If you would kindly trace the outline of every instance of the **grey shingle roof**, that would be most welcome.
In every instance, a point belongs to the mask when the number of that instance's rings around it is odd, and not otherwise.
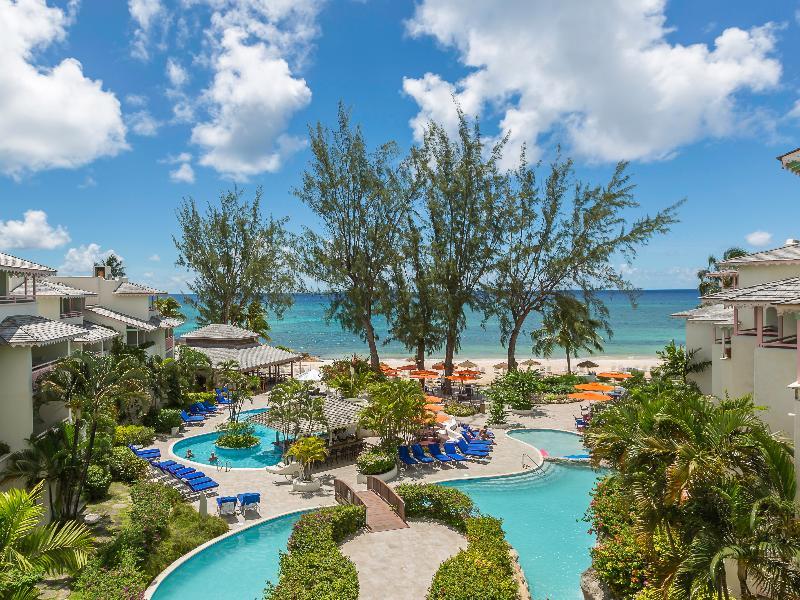
[[[15,315],[6,318],[0,322],[0,342],[10,345],[46,345],[59,342],[76,337],[86,332],[82,327],[66,323],[62,321],[55,321],[40,316],[26,315]]]
[[[355,424],[358,420],[358,414],[362,407],[345,400],[333,396],[325,396],[323,409],[328,425],[318,430],[325,431],[348,426]],[[280,424],[270,419],[270,411],[253,415],[249,420],[261,423],[274,428]],[[303,429],[309,430],[313,429],[304,421],[300,424]]]
[[[672,317],[681,318],[685,318],[689,321],[699,321],[712,322],[718,324],[733,324],[733,308],[725,307],[724,304],[714,304],[710,305],[678,312],[671,314]]]
[[[723,290],[719,292],[702,297],[704,303],[716,303],[733,304],[737,303],[748,304],[772,304],[779,305],[800,304],[800,277],[794,277],[736,289]]]
[[[58,282],[40,279],[36,281],[35,291],[37,295],[46,296],[56,296],[63,297],[70,296],[77,297],[96,296],[96,293],[77,288]],[[15,296],[21,296],[25,295],[25,284],[21,284],[11,291],[10,295]],[[33,286],[29,281],[28,288],[28,295],[33,294]]]
[[[100,305],[86,305],[85,310],[100,316],[118,321],[132,327],[147,331],[152,331],[157,329],[158,325],[108,308]]]
[[[113,293],[118,294],[143,295],[151,295],[166,294],[167,292],[142,284],[131,282],[122,282]]]
[[[8,271],[14,273],[42,275],[44,276],[56,274],[56,270],[52,268],[24,259],[8,254],[0,252],[0,270]]]
[[[789,261],[800,261],[800,244],[787,245],[777,248],[758,252],[720,262],[718,266],[722,269],[727,267],[731,267],[758,263],[762,264],[779,263]]]
[[[289,363],[300,359],[301,355],[289,352],[267,345],[258,345],[253,347],[243,348],[211,347],[199,347],[190,346],[195,350],[204,353],[211,360],[213,367],[232,359],[238,363],[241,370],[251,370],[256,368]]]
[[[232,325],[224,324],[210,324],[183,335],[183,338],[187,340],[198,339],[238,340],[243,340],[252,338],[258,339],[259,335],[258,333]]]
[[[74,339],[75,342],[86,343],[95,343],[114,338],[122,334],[112,329],[95,324],[90,322],[84,321],[83,327],[86,331],[78,337]]]
[[[152,317],[150,320],[151,324],[157,322],[160,328],[175,328],[180,326],[184,321],[178,318],[166,317],[160,316],[162,317]]]

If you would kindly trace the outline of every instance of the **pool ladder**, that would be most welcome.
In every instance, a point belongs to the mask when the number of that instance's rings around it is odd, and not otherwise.
[[[530,455],[526,453],[522,453],[522,469],[527,470],[529,469],[534,471],[539,469],[544,465],[544,461],[539,465]]]
[[[218,461],[216,465],[216,468],[218,472],[223,471],[228,472],[231,470],[230,461],[225,461],[224,464]]]

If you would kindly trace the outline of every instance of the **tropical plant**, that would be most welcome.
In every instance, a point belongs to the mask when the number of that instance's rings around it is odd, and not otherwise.
[[[13,580],[20,581],[19,574],[57,574],[76,571],[85,565],[92,551],[92,535],[84,524],[75,521],[38,526],[44,515],[44,509],[40,502],[44,485],[38,483],[30,491],[15,489],[0,493],[0,597],[6,598],[25,599],[39,597],[32,586],[35,581],[22,577],[23,587],[10,588]]]
[[[516,369],[515,347],[531,312],[538,312],[552,320],[562,308],[558,301],[565,296],[563,290],[577,290],[588,307],[586,312],[605,317],[609,313],[596,291],[606,289],[616,289],[628,294],[633,302],[633,288],[621,267],[611,261],[621,254],[629,261],[635,257],[637,250],[658,234],[665,233],[676,220],[677,203],[657,213],[630,221],[624,212],[640,207],[633,194],[634,187],[626,171],[627,163],[619,162],[606,185],[593,185],[576,180],[572,160],[556,157],[543,184],[537,181],[536,167],[529,166],[524,147],[517,168],[513,173],[501,204],[501,241],[498,258],[494,262],[492,276],[485,280],[483,291],[487,296],[487,312],[499,316],[502,342],[508,349],[508,370]]]
[[[562,348],[566,353],[567,372],[571,374],[571,357],[577,357],[580,350],[603,351],[603,338],[599,335],[598,330],[604,330],[609,337],[612,333],[606,318],[607,313],[601,313],[599,317],[592,317],[589,305],[568,294],[558,294],[550,306],[545,309],[542,327],[532,332],[533,353],[550,358],[556,347]]]
[[[185,316],[181,311],[181,305],[174,297],[170,296],[157,297],[153,302],[153,304],[157,311],[164,317],[180,319],[185,321]]]
[[[326,317],[337,320],[342,328],[361,337],[368,344],[371,366],[376,371],[379,365],[378,339],[372,319],[381,311],[381,300],[386,296],[388,285],[388,269],[395,261],[405,206],[401,195],[395,193],[396,177],[393,166],[397,153],[396,145],[391,141],[370,152],[360,127],[351,125],[349,112],[340,103],[336,131],[331,131],[320,123],[309,129],[312,162],[303,174],[303,185],[293,193],[316,215],[322,226],[321,233],[305,228],[298,245],[304,271],[312,278],[327,286],[331,298]]]
[[[394,468],[396,461],[396,451],[390,451],[386,449],[378,448],[373,448],[364,451],[359,454],[356,460],[357,471],[365,475],[374,475],[386,473]]]
[[[126,447],[119,446],[112,449],[109,461],[109,468],[113,480],[131,484],[146,476],[148,472],[148,462],[137,456]]]
[[[262,338],[267,341],[271,339],[269,335],[271,328],[267,320],[267,315],[265,307],[260,299],[254,299],[245,307],[234,307],[232,314],[232,322],[236,323],[245,328],[258,334]]]
[[[236,449],[242,449],[254,447],[260,443],[260,438],[255,435],[255,428],[253,424],[246,422],[228,422],[217,425],[217,430],[221,432],[215,443],[218,447]]]
[[[380,380],[382,377],[373,371],[358,372],[354,371],[348,373],[338,374],[327,382],[328,386],[339,391],[344,398],[353,398],[357,397],[367,390],[370,385]]]
[[[484,391],[485,395],[492,401],[492,405],[510,406],[514,410],[529,410],[533,403],[533,396],[541,390],[543,385],[539,372],[535,370],[518,371],[510,371],[494,380],[491,386]]]
[[[288,451],[288,456],[295,458],[303,467],[303,472],[302,479],[308,482],[311,478],[311,467],[316,462],[321,462],[326,459],[328,452],[324,440],[315,436],[310,436],[296,440],[290,447]]]
[[[251,304],[256,301],[258,307],[262,302],[279,318],[292,303],[292,292],[303,288],[297,273],[294,254],[288,250],[291,244],[291,237],[285,228],[286,219],[265,218],[261,213],[262,189],[257,187],[253,201],[244,199],[242,190],[235,188],[221,194],[217,204],[208,204],[204,215],[200,213],[194,199],[185,198],[177,212],[180,237],[172,237],[178,252],[177,264],[192,272],[193,278],[188,287],[197,297],[185,296],[186,300],[198,310],[198,324],[221,323],[246,327]]]
[[[676,379],[687,384],[690,375],[695,375],[701,373],[711,366],[712,362],[709,360],[702,361],[695,359],[700,350],[699,348],[688,350],[683,345],[677,345],[673,339],[664,349],[656,352],[661,361],[660,365],[652,370],[653,375],[663,378],[670,379]]]
[[[710,255],[707,260],[707,264],[705,268],[698,270],[697,275],[699,281],[698,288],[699,294],[702,296],[720,291],[721,287],[720,282],[725,287],[729,287],[731,283],[730,278],[724,277],[721,281],[715,278],[709,277],[709,274],[718,272],[720,267],[720,261],[714,255]],[[723,254],[722,261],[730,260],[744,256],[749,253],[743,249],[738,247],[729,247]]]
[[[370,385],[368,389],[368,398],[366,406],[359,413],[359,427],[372,431],[380,437],[380,445],[388,448],[404,441],[417,431],[426,419],[425,398],[420,386],[416,381],[398,379],[390,380]]]
[[[91,464],[88,469],[85,481],[84,490],[84,495],[88,501],[95,501],[100,500],[106,497],[109,488],[112,482],[112,476],[110,471],[103,466],[95,464]]]
[[[153,426],[156,431],[160,433],[170,433],[173,428],[178,427],[182,424],[182,420],[179,409],[169,409],[165,408],[158,411],[153,418]]]
[[[236,422],[243,407],[245,402],[252,402],[252,395],[258,388],[258,377],[240,371],[238,363],[233,360],[222,362],[216,369],[216,378],[220,385],[228,389],[228,398],[230,402],[227,406],[229,414],[229,421]]]
[[[375,373],[370,364],[369,360],[363,358],[353,353],[351,358],[334,360],[329,364],[320,367],[323,382],[328,383],[343,376],[349,375],[352,373],[358,375],[369,372]]]
[[[114,445],[119,446],[138,445],[147,446],[153,443],[155,436],[155,432],[153,428],[140,425],[120,425],[115,428],[113,441]]]
[[[108,269],[108,276],[115,278],[124,277],[126,274],[125,268],[123,262],[120,257],[112,253],[104,259],[95,263],[95,266],[106,266]]]
[[[291,379],[274,387],[270,393],[268,417],[271,425],[277,429],[283,436],[284,440],[294,439],[326,427],[327,421],[324,411],[324,398],[312,393],[312,383]]]

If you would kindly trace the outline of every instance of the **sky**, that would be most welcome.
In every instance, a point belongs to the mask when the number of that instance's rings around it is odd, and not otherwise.
[[[575,160],[580,179],[605,183],[618,160],[627,160],[641,208],[629,216],[652,213],[684,198],[679,225],[641,250],[634,261],[617,263],[635,285],[648,289],[695,287],[695,273],[709,257],[735,245],[753,251],[782,245],[787,238],[800,238],[798,203],[800,179],[781,168],[775,157],[800,145],[800,4],[793,2],[618,0],[591,3],[584,0],[327,0],[119,0],[0,0],[0,250],[58,268],[61,274],[88,274],[93,262],[113,251],[124,259],[130,278],[174,292],[185,291],[189,274],[175,266],[176,208],[185,196],[203,205],[236,185],[249,195],[262,185],[268,212],[288,218],[291,231],[316,226],[315,217],[292,195],[309,160],[306,127],[317,122],[334,126],[338,101],[347,105],[372,146],[394,139],[404,150],[416,143],[430,118],[452,128],[455,121],[454,97],[465,112],[478,117],[489,139],[508,134],[506,160],[510,167],[524,143],[529,155],[546,163],[558,149]]]

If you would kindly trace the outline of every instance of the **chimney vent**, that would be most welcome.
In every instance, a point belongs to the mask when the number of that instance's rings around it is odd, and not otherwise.
[[[785,246],[795,246],[800,245],[800,240],[792,238],[790,238],[785,241]]]

